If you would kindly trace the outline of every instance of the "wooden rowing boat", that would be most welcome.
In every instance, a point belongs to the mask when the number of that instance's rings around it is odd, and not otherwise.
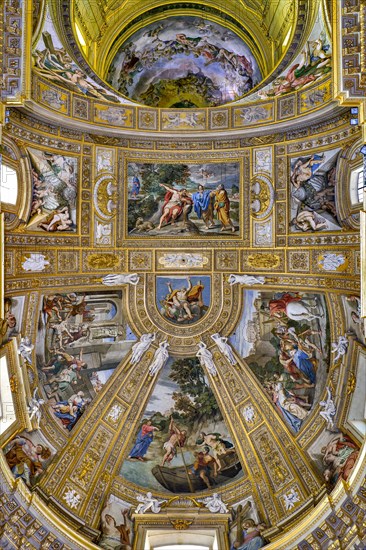
[[[174,494],[181,493],[191,493],[190,485],[193,489],[193,492],[207,490],[208,488],[204,481],[192,471],[193,464],[191,464],[186,467],[182,466],[174,467],[156,466],[152,469],[152,473],[158,482],[166,489]],[[212,488],[227,482],[238,474],[243,469],[236,453],[220,456],[222,467],[216,478],[210,478]],[[188,482],[187,475],[190,477],[190,484]]]

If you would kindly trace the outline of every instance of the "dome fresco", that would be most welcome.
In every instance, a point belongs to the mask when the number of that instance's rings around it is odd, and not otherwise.
[[[183,108],[217,106],[237,99],[251,90],[261,79],[261,73],[257,63],[250,49],[240,37],[230,30],[216,23],[191,16],[172,16],[146,26],[133,34],[122,45],[110,65],[107,80],[117,90],[129,98],[149,106]]]

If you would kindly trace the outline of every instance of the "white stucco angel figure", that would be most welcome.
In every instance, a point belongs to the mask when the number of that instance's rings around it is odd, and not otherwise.
[[[24,255],[25,260],[22,264],[22,268],[26,271],[31,271],[36,272],[43,271],[47,265],[50,265],[50,263],[43,254],[33,253],[31,253],[29,257],[25,256]]]
[[[39,429],[41,416],[42,414],[41,410],[41,406],[45,404],[45,400],[41,398],[37,398],[36,396],[38,389],[36,387],[33,393],[33,397],[29,400],[29,404],[27,410],[30,420],[32,420],[35,416],[37,424],[37,429]]]
[[[330,253],[324,253],[320,259],[319,258],[319,263],[323,268],[324,270],[329,271],[337,271],[339,267],[341,267],[346,261],[346,256],[342,254]]]
[[[147,492],[146,496],[141,494],[136,497],[139,503],[135,511],[136,514],[145,514],[149,509],[153,513],[159,513],[163,504],[168,501],[164,499],[159,501],[157,498],[153,497],[151,492]]]
[[[138,274],[134,273],[135,274],[109,274],[105,276],[102,278],[102,282],[104,285],[111,286],[116,286],[120,285],[127,284],[137,285],[139,281],[139,277]]]
[[[251,286],[260,284],[261,285],[265,283],[265,277],[263,276],[256,276],[244,274],[230,274],[228,280],[229,284],[231,285],[238,284],[242,284],[247,286]]]
[[[216,334],[211,335],[211,337],[214,341],[220,350],[221,352],[227,359],[231,365],[236,365],[237,361],[233,354],[232,350],[230,346],[227,342],[229,338],[223,337],[221,337],[219,333],[214,333]]]
[[[254,420],[256,415],[255,414],[255,410],[252,405],[247,405],[243,410],[243,414],[245,419],[248,423],[252,423]]]
[[[169,343],[165,340],[159,344],[159,348],[155,352],[153,361],[149,368],[149,372],[150,376],[153,376],[159,372],[167,362],[169,358],[169,354],[167,350]]]
[[[336,413],[336,408],[333,400],[332,397],[331,391],[329,387],[326,388],[327,392],[327,399],[326,401],[322,401],[318,404],[325,409],[318,413],[327,421],[330,428],[332,428],[334,424],[333,416],[334,417]]]
[[[207,349],[207,345],[202,341],[200,341],[198,345],[198,352],[196,353],[196,357],[198,357],[201,365],[203,367],[205,367],[212,376],[216,376],[217,375],[217,371],[213,360],[213,356],[211,352]]]
[[[338,342],[332,343],[331,346],[332,346],[331,353],[335,354],[334,361],[335,362],[337,362],[343,356],[347,353],[348,347],[348,340],[346,336],[339,336],[338,338]]]
[[[18,348],[18,354],[21,355],[24,360],[30,364],[32,364],[32,358],[31,354],[34,347],[34,346],[31,342],[31,341],[28,337],[24,337],[23,339],[22,337]]]
[[[212,513],[228,513],[229,511],[227,507],[220,497],[217,493],[212,493],[214,494],[210,496],[200,500],[199,502],[202,502],[208,510]]]
[[[294,488],[291,488],[290,492],[286,494],[283,494],[284,505],[285,505],[286,510],[290,510],[294,507],[296,502],[300,502],[300,498],[297,492]]]
[[[139,362],[144,354],[155,340],[156,336],[156,333],[148,333],[146,334],[142,334],[140,340],[132,346],[132,353],[130,361],[131,364],[135,364]]]

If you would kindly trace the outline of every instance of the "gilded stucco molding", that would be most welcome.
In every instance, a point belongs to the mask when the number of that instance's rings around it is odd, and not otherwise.
[[[78,115],[95,116],[94,104],[68,94],[70,121],[73,127],[59,127],[59,113],[46,120],[48,110],[42,112],[44,119],[15,111],[6,130],[9,136],[20,140],[22,155],[28,146],[51,152],[78,156],[82,168],[79,181],[80,199],[78,212],[84,219],[77,234],[34,234],[21,227],[6,236],[6,292],[8,296],[26,295],[27,318],[22,321],[21,332],[35,340],[42,293],[101,291],[101,276],[107,272],[136,271],[141,277],[139,285],[124,292],[124,307],[130,306],[130,321],[138,336],[147,331],[157,330],[159,341],[168,336],[172,354],[184,356],[203,337],[219,368],[219,375],[211,380],[216,396],[229,418],[229,429],[241,454],[245,471],[244,479],[223,487],[222,496],[230,505],[251,494],[262,515],[278,525],[267,533],[271,543],[268,548],[318,548],[326,544],[336,548],[340,538],[349,546],[361,543],[365,536],[365,447],[362,451],[352,475],[328,496],[324,496],[323,479],[312,468],[307,453],[325,426],[317,405],[312,409],[311,416],[295,438],[281,423],[273,406],[242,360],[236,368],[228,365],[210,339],[210,333],[219,330],[227,336],[237,324],[242,299],[239,287],[229,287],[227,277],[231,270],[266,277],[265,291],[293,290],[325,293],[331,328],[331,342],[345,332],[347,322],[342,297],[348,294],[358,295],[364,262],[359,256],[360,237],[354,224],[340,232],[289,233],[289,186],[292,159],[340,146],[346,158],[356,165],[360,131],[350,127],[348,113],[340,110],[338,116],[327,120],[327,109],[310,112],[311,124],[299,124],[299,119],[287,113],[300,112],[305,96],[276,99],[276,115],[280,114],[272,133],[268,124],[256,124],[240,139],[235,108],[217,110],[208,113],[198,138],[166,135],[163,114],[141,109],[130,117],[132,127],[148,132],[163,131],[156,140],[153,134],[136,138],[129,128],[124,138],[117,127],[114,135],[83,133]],[[212,278],[212,289],[217,300],[199,324],[177,336],[176,327],[161,317],[155,302],[154,287],[157,276],[173,273],[181,276],[194,271],[168,267],[164,245],[146,237],[137,244],[126,236],[122,209],[114,215],[111,242],[98,243],[94,234],[96,207],[91,201],[94,185],[103,172],[97,169],[98,156],[111,153],[112,162],[131,159],[152,162],[199,162],[201,157],[219,162],[242,158],[243,198],[249,204],[250,193],[245,184],[264,174],[276,193],[277,204],[262,220],[267,221],[272,215],[277,232],[275,246],[256,247],[253,235],[258,216],[248,216],[242,223],[247,241],[220,239],[174,242],[174,250],[181,252],[192,243],[202,255],[202,264],[195,272]],[[64,548],[97,548],[90,540],[98,536],[100,512],[109,493],[135,504],[139,487],[118,475],[120,465],[127,454],[130,434],[134,432],[154,385],[147,371],[156,347],[152,347],[139,365],[131,367],[128,355],[69,437],[46,410],[41,425],[42,432],[59,453],[39,482],[36,492],[30,492],[21,481],[15,481],[1,456],[5,478],[1,495],[5,513],[0,519],[0,544],[13,540],[19,545],[35,544],[36,533],[42,528],[48,531],[43,544],[64,544]],[[338,425],[345,423],[355,386],[355,366],[360,346],[349,337],[349,352],[343,364],[330,364],[328,382],[336,400]],[[28,274],[22,272],[22,256],[36,250],[47,256],[52,263],[52,270]],[[344,271],[333,273],[322,269],[318,255],[331,252],[345,256]],[[273,173],[254,171],[257,151],[272,151]],[[301,495],[301,502],[292,513],[285,514],[282,493],[292,487]],[[67,504],[65,493],[70,490],[80,495],[80,506],[76,511]],[[33,368],[22,365],[28,393],[35,381]],[[121,162],[107,173],[116,180],[125,178],[125,165]],[[253,425],[244,418],[243,410],[252,406],[256,416]],[[341,186],[345,217],[349,209],[346,186]],[[150,525],[164,524],[165,516],[158,516]],[[344,165],[338,173],[345,180],[348,173]],[[13,340],[13,360],[17,362],[16,344]],[[214,140],[214,130],[223,138]],[[119,410],[117,421],[111,410]],[[30,193],[30,181],[23,187]],[[353,434],[345,424],[345,433]],[[22,412],[26,405],[23,394]],[[230,307],[235,301],[237,310]]]

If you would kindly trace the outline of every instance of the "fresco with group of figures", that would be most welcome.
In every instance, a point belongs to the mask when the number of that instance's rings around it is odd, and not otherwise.
[[[240,321],[229,340],[259,380],[283,420],[294,432],[298,432],[324,387],[329,359],[329,324],[325,299],[322,294],[289,292],[265,292],[247,289],[244,293],[244,309]]]
[[[294,433],[298,432],[315,405],[320,402],[323,406],[332,395],[327,387],[327,399],[321,402],[330,363],[336,356],[330,354],[330,337],[329,322],[325,298],[322,294],[305,292],[269,292],[253,290],[244,290],[244,309],[238,325],[229,340],[255,375],[283,420]],[[347,480],[357,459],[359,452],[359,445],[333,425],[327,425],[308,451],[314,465],[324,475],[324,480],[331,490],[339,479]],[[360,300],[355,296],[345,296],[344,300],[351,310],[349,322],[355,319],[357,328],[356,309]]]
[[[291,160],[291,230],[295,232],[304,231],[332,231],[341,229],[337,218],[336,203],[336,170],[340,149],[333,150],[297,158]]]
[[[40,231],[55,232],[66,231],[75,232],[77,224],[76,220],[78,173],[78,163],[77,158],[29,148],[28,151],[32,168],[33,194],[29,221],[27,227],[33,231]]]
[[[242,466],[216,399],[198,359],[194,357],[181,359],[171,358],[161,372],[146,407],[120,472],[125,479],[147,489],[168,491],[172,493],[191,493],[221,486],[242,477]]]
[[[17,296],[13,297],[9,297],[5,298],[4,303],[4,319],[0,320],[1,333],[0,338],[0,345],[7,343],[11,338],[16,336],[20,333],[23,314],[24,308],[25,296]]]
[[[60,40],[53,24],[50,14],[46,11],[46,16],[44,22],[43,31],[32,53],[33,57],[33,70],[46,79],[50,80],[54,83],[59,85],[79,94],[95,99],[120,103],[114,94],[97,85],[89,75],[82,71],[69,54]],[[42,90],[42,97],[46,104],[57,110],[61,109],[66,106],[65,111],[67,113],[67,97],[54,90]]]
[[[131,504],[125,502],[119,498],[112,494],[109,498],[102,510],[100,526],[101,535],[98,541],[98,546],[107,550],[132,550],[133,538],[134,535]]]
[[[259,82],[261,75],[258,65],[249,48],[240,37],[230,30],[215,22],[196,17],[174,16],[154,22],[131,35],[121,47],[111,63],[107,79],[116,89],[128,97],[146,105],[157,107],[187,108],[216,106],[236,99],[248,92]]]
[[[199,235],[206,236],[224,233],[225,236],[238,234],[240,217],[240,167],[238,162],[199,164],[183,164],[139,163],[129,162],[127,166],[128,212],[128,233],[134,237],[145,236],[192,236]]]
[[[55,418],[66,430],[71,431],[96,394],[100,392],[116,367],[131,348],[136,338],[129,328],[122,310],[122,295],[121,291],[107,292],[97,292],[44,295],[39,321],[36,349],[38,373],[47,401],[47,405]]]
[[[302,50],[293,61],[290,67],[285,70],[270,83],[257,92],[258,97],[264,99],[287,94],[310,86],[315,82],[332,71],[332,53],[331,40],[326,31],[326,25],[323,18],[323,10],[320,6],[312,32],[303,46]],[[316,101],[321,101],[326,96],[326,91],[322,90],[318,90],[314,99]]]
[[[46,441],[40,430],[33,432],[26,432],[16,435],[3,449],[5,458],[12,473],[16,479],[21,478],[30,488],[38,481],[40,476],[45,470],[55,453],[55,449]]]

